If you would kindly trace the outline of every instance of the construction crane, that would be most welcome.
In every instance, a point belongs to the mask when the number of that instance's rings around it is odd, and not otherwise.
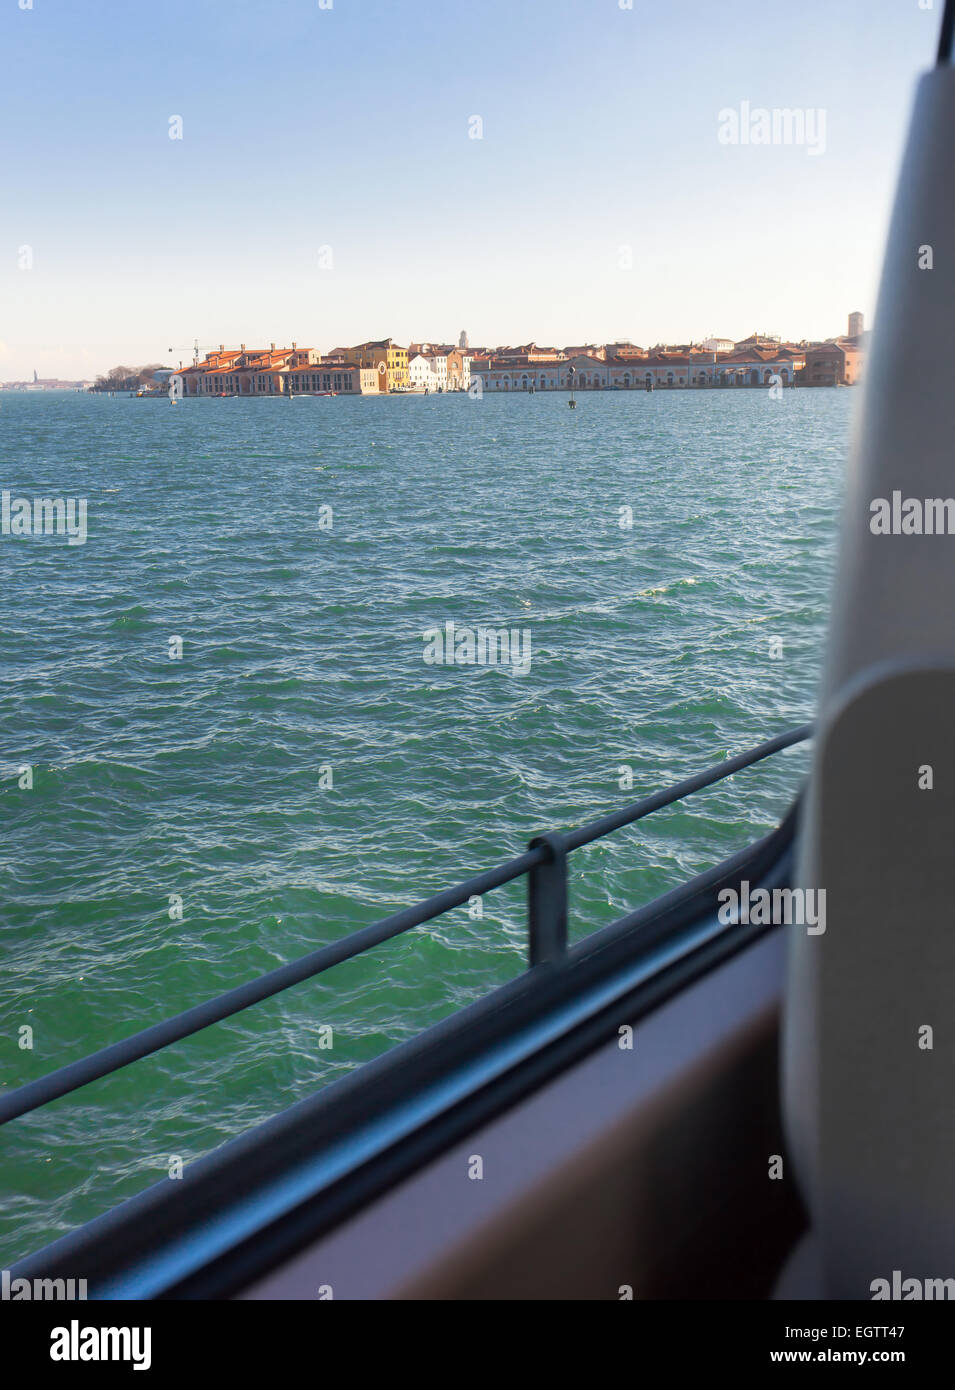
[[[191,351],[193,355],[193,365],[198,366],[200,351],[210,351],[215,350],[223,346],[218,344],[210,345],[200,345],[197,338],[191,348],[187,347],[170,347],[167,352],[171,353],[180,351],[185,352]],[[236,345],[227,345],[231,348]]]

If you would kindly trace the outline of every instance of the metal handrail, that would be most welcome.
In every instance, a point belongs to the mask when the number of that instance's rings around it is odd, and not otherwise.
[[[568,933],[567,854],[644,817],[810,736],[813,726],[806,723],[672,787],[568,833],[548,832],[532,839],[527,852],[283,966],[0,1096],[0,1126],[220,1021],[467,902],[471,898],[528,875],[529,967],[558,964],[566,954]]]

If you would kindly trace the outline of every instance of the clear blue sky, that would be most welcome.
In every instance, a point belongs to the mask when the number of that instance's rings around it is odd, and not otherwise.
[[[116,364],[166,359],[169,345],[297,341],[323,349],[372,337],[454,339],[466,327],[473,342],[676,341],[712,333],[737,338],[757,328],[791,337],[826,337],[843,330],[848,310],[872,313],[886,221],[916,74],[932,63],[941,10],[913,0],[807,0],[769,4],[688,0],[564,0],[334,0],[330,10],[311,0],[35,0],[0,0],[0,380],[29,374],[87,376]],[[826,153],[812,157],[804,147],[721,145],[717,113],[746,101],[753,107],[826,109]],[[167,138],[171,116],[183,117],[183,140]],[[483,119],[483,140],[467,138],[473,115]],[[32,247],[33,269],[18,268],[21,246]],[[620,246],[632,247],[633,270],[620,269]],[[321,247],[331,246],[333,269],[318,267]]]

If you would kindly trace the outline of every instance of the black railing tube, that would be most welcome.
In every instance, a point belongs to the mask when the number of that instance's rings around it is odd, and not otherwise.
[[[565,838],[557,832],[545,832],[530,840],[528,848],[532,851],[542,846],[548,850],[548,858],[529,871],[528,883],[529,967],[557,963],[566,955],[568,934],[567,852]]]
[[[773,739],[742,755],[729,759],[665,792],[659,793],[567,834],[549,833],[536,837],[527,852],[281,967],[5,1094],[0,1091],[0,1125],[14,1119],[299,983],[497,887],[529,873],[529,954],[531,966],[561,960],[567,950],[567,854],[764,758],[811,736],[813,726],[808,724]]]
[[[214,998],[7,1093],[0,1092],[0,1121],[1,1125],[226,1018],[361,953],[497,887],[519,878],[546,858],[546,851],[542,848],[524,854],[345,937]]]
[[[938,66],[944,66],[950,64],[953,56],[953,43],[955,43],[955,0],[947,0],[941,26],[938,51]]]
[[[720,781],[741,769],[749,766],[783,749],[806,740],[811,736],[813,725],[807,724],[766,742],[747,752],[725,760],[665,791],[656,793],[587,825],[567,833],[565,840],[567,850],[571,851],[582,847],[605,835],[628,825],[695,792]]]

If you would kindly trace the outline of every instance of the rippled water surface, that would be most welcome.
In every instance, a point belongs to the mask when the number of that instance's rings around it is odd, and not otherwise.
[[[355,929],[521,849],[533,832],[588,820],[810,717],[820,654],[852,392],[747,392],[590,394],[570,413],[564,396],[186,401],[7,393],[0,398],[0,485],[16,494],[88,497],[88,543],[0,537],[0,1084],[13,1087]],[[525,963],[524,885],[489,894],[476,921],[464,908],[0,1130],[0,1263],[9,1261],[164,1175],[171,1154],[188,1161],[517,974]],[[703,869],[772,827],[792,798],[806,761],[796,749],[572,856],[572,932],[576,939]],[[449,622],[530,630],[531,671],[425,664],[423,631]],[[23,1024],[35,1030],[33,1051],[17,1046]],[[33,790],[20,789],[19,768],[34,767]],[[319,1049],[322,1025],[332,1025],[334,1047]]]

